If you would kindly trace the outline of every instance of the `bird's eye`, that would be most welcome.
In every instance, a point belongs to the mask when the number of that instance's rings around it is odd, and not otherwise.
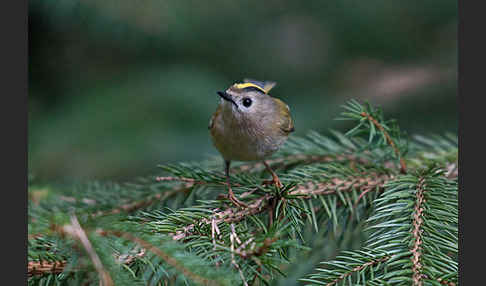
[[[253,101],[249,98],[244,98],[242,102],[245,107],[247,107],[251,106],[252,102]]]

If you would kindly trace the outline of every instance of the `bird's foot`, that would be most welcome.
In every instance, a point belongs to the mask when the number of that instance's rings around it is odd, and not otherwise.
[[[274,185],[278,187],[276,188],[282,189],[284,186],[281,182],[277,176],[274,176],[272,180],[264,180],[262,183],[262,185],[268,186],[269,185]]]
[[[238,207],[248,207],[248,205],[243,202],[236,197],[233,192],[231,188],[230,187],[228,194],[228,198],[232,203]]]
[[[235,206],[245,208],[249,206],[243,202],[234,196],[235,195],[231,196],[229,195],[228,197],[229,199]]]

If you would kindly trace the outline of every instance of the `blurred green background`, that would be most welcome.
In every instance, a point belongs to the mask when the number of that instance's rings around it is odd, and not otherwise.
[[[219,101],[216,92],[246,77],[276,81],[277,85],[270,94],[284,100],[291,108],[298,136],[310,131],[345,130],[349,123],[333,120],[343,110],[339,107],[348,99],[367,100],[384,108],[386,116],[397,119],[407,134],[457,132],[458,127],[456,98],[457,76],[457,1],[445,0],[423,1],[352,1],[348,0],[332,1],[222,1],[147,0],[143,1],[100,0],[29,0],[29,87],[28,148],[29,170],[38,178],[47,180],[86,179],[106,179],[127,181],[134,177],[154,173],[157,164],[168,162],[202,160],[218,154],[211,144],[207,124]]]

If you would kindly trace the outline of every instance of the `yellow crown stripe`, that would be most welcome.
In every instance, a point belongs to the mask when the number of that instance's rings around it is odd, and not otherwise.
[[[267,92],[266,90],[259,86],[255,84],[251,83],[241,83],[233,85],[238,89],[243,89],[249,87],[254,87],[260,90],[264,93],[266,94]]]

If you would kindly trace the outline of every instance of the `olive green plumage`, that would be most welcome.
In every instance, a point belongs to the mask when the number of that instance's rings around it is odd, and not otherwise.
[[[257,89],[252,85],[241,89],[234,85],[223,92],[227,98],[222,97],[221,101],[216,111],[211,118],[209,127],[213,143],[225,160],[250,161],[261,160],[269,156],[276,151],[284,143],[288,136],[294,129],[289,107],[281,100],[270,96]],[[245,103],[250,105],[245,107]]]
[[[268,92],[275,86],[275,82],[262,82],[251,80],[245,80],[245,83],[234,84],[225,91],[218,92],[221,98],[220,104],[210,120],[209,128],[213,143],[226,162],[225,174],[229,175],[229,165],[232,160],[243,161],[253,161],[262,160],[272,174],[275,185],[282,186],[276,175],[263,160],[278,150],[287,139],[290,133],[294,131],[294,127],[289,107],[281,100],[270,96]],[[230,199],[232,193],[230,187]]]

